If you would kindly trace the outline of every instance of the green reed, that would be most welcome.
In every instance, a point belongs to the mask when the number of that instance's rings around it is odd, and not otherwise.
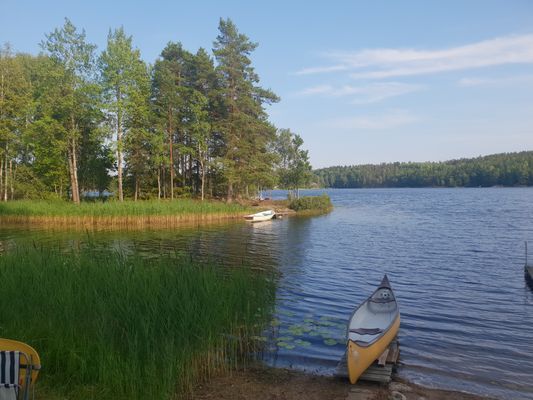
[[[66,201],[56,200],[20,200],[0,203],[0,216],[39,216],[43,217],[68,216],[81,217],[85,216],[96,217],[129,217],[187,215],[198,215],[224,213],[229,214],[246,212],[247,208],[235,203],[229,204],[218,201],[202,201],[191,199],[178,199],[173,201],[167,200],[126,201],[120,202],[112,200],[104,202],[99,201],[83,202],[78,205]]]
[[[92,250],[64,252],[34,248],[20,248],[0,256],[0,336],[22,341],[34,346],[41,356],[42,368],[37,385],[39,399],[165,399],[186,397],[197,383],[218,370],[235,367],[251,349],[251,338],[259,332],[267,320],[273,297],[273,283],[269,277],[243,268],[223,269],[214,265],[200,265],[167,257],[149,260],[97,253]]]

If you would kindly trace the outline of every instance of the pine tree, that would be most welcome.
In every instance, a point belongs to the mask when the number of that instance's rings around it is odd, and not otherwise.
[[[219,92],[220,101],[219,116],[216,123],[223,136],[224,144],[223,156],[221,160],[227,182],[227,200],[231,201],[235,195],[239,196],[246,192],[249,186],[267,177],[272,172],[273,156],[268,151],[269,144],[274,140],[276,130],[267,122],[267,115],[263,106],[279,100],[275,94],[258,86],[259,78],[251,64],[250,55],[256,48],[258,44],[252,42],[244,35],[239,33],[234,23],[230,19],[225,20],[221,19],[219,25],[219,34],[215,42],[213,51],[218,64],[217,69],[220,87]]]
[[[161,58],[157,60],[154,66],[152,89],[155,109],[160,128],[166,132],[168,147],[168,163],[170,183],[170,198],[174,199],[174,188],[175,166],[175,144],[182,131],[182,111],[184,106],[185,88],[184,84],[186,59],[190,57],[190,53],[183,49],[181,43],[175,43],[169,42],[161,54]]]

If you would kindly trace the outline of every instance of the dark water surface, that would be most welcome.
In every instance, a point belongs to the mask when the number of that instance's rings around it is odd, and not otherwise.
[[[351,311],[371,293],[384,274],[388,274],[399,301],[402,318],[400,331],[401,361],[400,375],[420,384],[490,395],[503,399],[533,399],[533,289],[526,285],[523,271],[525,239],[533,242],[533,188],[501,189],[410,189],[328,190],[336,209],[328,215],[309,218],[293,218],[254,224],[237,223],[159,231],[58,232],[39,228],[0,227],[0,251],[25,241],[52,246],[85,246],[90,242],[102,251],[118,251],[150,257],[164,252],[191,254],[193,258],[217,260],[225,264],[243,264],[280,270],[275,318],[269,331],[270,347],[264,358],[268,364],[283,367],[291,367],[321,374],[332,374],[344,352],[345,326]]]

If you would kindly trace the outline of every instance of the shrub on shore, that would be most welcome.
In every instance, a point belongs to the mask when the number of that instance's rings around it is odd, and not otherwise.
[[[215,265],[200,265],[167,257],[147,260],[85,251],[64,253],[33,248],[19,249],[0,255],[0,300],[4,306],[0,311],[0,336],[28,342],[40,353],[43,368],[37,385],[39,398],[114,399],[166,399],[183,396],[199,381],[218,369],[235,366],[248,350],[248,338],[257,335],[268,316],[273,297],[273,282],[267,277],[245,269],[224,269]]]
[[[332,209],[332,205],[330,197],[326,194],[323,194],[319,196],[305,196],[298,199],[292,200],[289,205],[289,208],[298,211],[328,211]]]

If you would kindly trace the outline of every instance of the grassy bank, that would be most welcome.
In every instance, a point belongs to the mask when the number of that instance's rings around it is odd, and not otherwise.
[[[325,212],[330,211],[333,207],[330,198],[327,194],[323,194],[319,196],[305,196],[298,199],[293,199],[289,204],[289,208],[296,211],[296,212],[309,211]]]
[[[228,204],[216,201],[199,201],[188,199],[180,199],[172,201],[133,201],[83,202],[79,205],[64,201],[37,201],[25,200],[0,203],[0,219],[6,223],[23,223],[78,226],[83,228],[96,226],[109,227],[133,227],[144,228],[148,226],[172,226],[191,221],[214,221],[240,217],[251,210],[238,204]]]
[[[273,284],[269,279],[242,269],[222,270],[215,266],[197,265],[164,257],[156,260],[126,259],[118,255],[101,255],[88,252],[66,254],[55,251],[25,248],[0,256],[0,300],[4,306],[0,311],[0,336],[24,341],[35,347],[40,354],[43,366],[38,384],[39,398],[50,399],[68,398],[77,399],[166,399],[185,396],[197,382],[218,370],[234,367],[249,349],[246,338],[256,334],[267,317],[273,294]]]

